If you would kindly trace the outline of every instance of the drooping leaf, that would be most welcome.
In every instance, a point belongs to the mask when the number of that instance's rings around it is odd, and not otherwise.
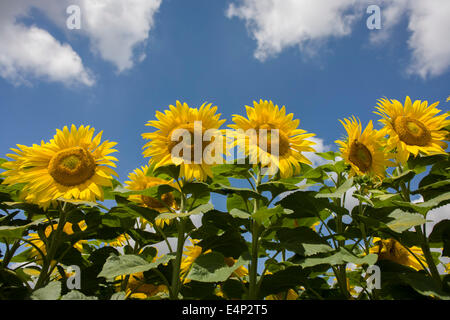
[[[245,264],[248,264],[249,260],[249,256],[241,256],[232,267],[228,266],[225,262],[225,257],[220,253],[216,252],[212,252],[207,254],[202,255],[196,259],[191,268],[187,277],[188,279],[195,280],[201,282],[221,282],[227,280],[233,273],[237,268]]]
[[[113,279],[118,276],[131,274],[139,272],[144,272],[157,267],[161,264],[165,264],[176,257],[174,254],[167,254],[152,263],[150,263],[144,259],[136,255],[129,254],[120,256],[112,255],[107,259],[98,277],[104,277],[107,279]]]
[[[57,281],[52,281],[46,286],[42,288],[36,290],[32,293],[31,298],[33,300],[56,300],[60,298],[61,294],[61,282]]]

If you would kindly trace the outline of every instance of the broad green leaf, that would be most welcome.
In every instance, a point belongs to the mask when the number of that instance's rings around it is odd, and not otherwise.
[[[279,229],[276,233],[277,237],[282,245],[287,249],[295,252],[300,255],[305,256],[310,256],[319,253],[331,252],[333,248],[315,232],[309,228],[305,227],[300,227],[293,229],[285,228]]]
[[[332,193],[319,193],[315,196],[318,198],[341,198],[353,185],[353,178],[351,178],[347,180]]]
[[[271,218],[275,216],[279,216],[283,213],[284,209],[280,205],[276,205],[278,206],[271,208],[263,207],[258,210],[252,215],[253,219],[263,226],[268,227],[270,224],[272,219]]]
[[[237,268],[243,265],[248,264],[249,260],[249,256],[241,256],[236,262],[233,266],[229,267],[225,262],[225,257],[221,253],[215,252],[210,252],[212,253],[205,254],[198,257],[193,264],[188,274],[187,278],[193,280],[201,282],[222,282],[228,279],[233,273]]]
[[[251,216],[250,214],[242,210],[234,208],[230,211],[230,215],[235,218],[246,219],[250,218]]]
[[[433,230],[429,237],[429,241],[431,242],[442,243],[443,247],[442,255],[448,257],[450,257],[450,220],[442,220],[434,226]]]
[[[44,221],[44,219],[39,219],[28,224],[20,226],[0,226],[0,238],[13,239],[20,239],[22,236],[23,232],[29,228],[29,227],[37,225]]]
[[[176,257],[174,254],[167,254],[152,263],[150,263],[141,257],[136,255],[129,254],[120,256],[111,255],[106,261],[101,272],[97,277],[104,277],[107,279],[113,279],[118,276],[131,274],[139,272],[144,272],[157,267],[161,264],[165,264]]]
[[[426,221],[421,214],[415,214],[403,211],[399,209],[397,209],[387,216],[394,219],[386,224],[387,227],[396,232],[400,233],[411,228],[412,227],[426,223]]]
[[[398,275],[399,279],[410,285],[413,289],[422,294],[426,296],[437,297],[443,300],[450,300],[450,294],[444,293],[441,289],[437,287],[434,281],[429,277],[423,274],[410,272],[412,273],[399,273]]]
[[[211,203],[207,203],[199,206],[193,210],[189,212],[183,213],[163,213],[157,216],[156,219],[173,219],[178,218],[185,217],[198,214],[203,214],[209,211],[214,209],[213,205]]]
[[[304,268],[310,267],[323,264],[333,265],[337,265],[349,263],[359,264],[359,265],[363,264],[374,265],[379,257],[375,254],[370,254],[362,257],[358,257],[354,255],[344,248],[340,248],[338,251],[330,255],[326,255],[320,254],[320,257],[308,257],[301,260],[298,264]]]
[[[322,198],[316,198],[316,192],[312,191],[297,191],[290,194],[278,202],[277,204],[281,205],[284,208],[289,209],[294,211],[290,217],[293,218],[317,217],[320,212],[324,209],[328,207],[330,203],[328,199]]]
[[[82,293],[79,291],[75,290],[71,290],[71,291],[61,297],[61,300],[98,300],[98,298],[94,296],[87,296]]]
[[[329,152],[316,152],[316,154],[326,160],[333,161],[334,161],[339,154],[335,152],[331,151],[327,151]]]
[[[46,286],[42,288],[36,290],[32,293],[31,298],[33,300],[56,300],[60,298],[61,294],[61,283],[58,281],[52,281]]]
[[[126,298],[126,293],[122,291],[120,292],[115,293],[111,296],[110,300],[125,300]]]

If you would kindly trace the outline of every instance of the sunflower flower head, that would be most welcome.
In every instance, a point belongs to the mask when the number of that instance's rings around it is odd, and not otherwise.
[[[177,187],[173,182],[149,175],[149,166],[143,166],[138,168],[128,175],[129,181],[125,181],[125,187],[132,191],[141,191],[153,187],[161,185],[169,185],[175,188]],[[130,195],[127,199],[142,206],[150,208],[161,213],[165,212],[169,212],[172,210],[178,210],[178,205],[172,192],[169,192],[162,195],[160,200],[150,196],[142,195]],[[166,224],[170,223],[171,219],[157,219],[156,222],[157,226],[162,227]]]
[[[27,247],[31,247],[31,257],[35,259],[36,263],[40,264],[43,260],[42,254],[46,255],[47,251],[46,244],[44,240],[40,238],[39,234],[35,233],[29,233],[29,241],[33,244],[27,243],[24,245]],[[53,231],[58,228],[58,224],[50,224],[45,228],[44,233],[46,239],[49,239]],[[69,222],[66,222],[63,227],[63,231],[66,235],[70,235],[74,234],[73,224]],[[87,240],[81,240],[76,242],[73,246],[76,249],[81,252],[83,251],[83,243],[87,243]],[[86,222],[83,220],[78,223],[78,228],[82,231],[86,230],[87,228]]]
[[[410,267],[416,270],[423,270],[422,264],[427,268],[427,264],[422,251],[419,247],[414,246],[409,248],[404,247],[401,243],[394,239],[382,239],[374,237],[373,241],[376,245],[370,248],[370,253],[378,254],[378,260],[387,260],[395,262],[395,263]],[[417,257],[421,262],[421,263],[415,258]],[[413,251],[414,255],[411,253]]]
[[[372,129],[374,128],[371,120],[363,132],[360,120],[354,117],[340,121],[346,130],[347,136],[345,140],[337,140],[336,142],[340,147],[340,151],[344,160],[351,166],[351,170],[350,175],[367,175],[374,176],[380,179],[384,178],[386,166],[391,165],[387,155],[383,149],[383,132]]]
[[[282,178],[290,177],[300,172],[300,163],[311,164],[311,161],[304,156],[303,152],[312,152],[316,151],[312,147],[315,143],[307,139],[315,135],[298,128],[300,120],[293,120],[293,114],[287,114],[284,105],[281,109],[271,101],[266,101],[260,100],[259,103],[254,100],[253,107],[246,106],[247,119],[240,115],[234,115],[232,120],[235,123],[229,127],[235,130],[235,143],[238,147],[239,151],[249,158],[250,164],[259,164],[263,167],[267,167],[267,174],[274,175],[279,171]]]
[[[413,102],[407,96],[404,104],[397,100],[380,99],[375,113],[383,118],[379,120],[383,127],[384,132],[389,135],[386,147],[390,150],[396,150],[397,154],[397,161],[400,163],[405,163],[411,154],[416,156],[420,153],[427,155],[440,154],[445,154],[445,150],[448,145],[444,142],[448,132],[442,129],[450,124],[450,120],[447,119],[449,115],[445,114],[438,115],[441,110],[437,109],[439,102],[428,105],[428,101],[423,101],[417,100]]]
[[[141,134],[143,138],[149,140],[144,146],[144,157],[150,157],[149,163],[156,168],[167,165],[180,165],[180,175],[189,181],[194,180],[205,181],[208,177],[212,177],[212,172],[211,167],[220,160],[224,152],[223,133],[219,128],[226,120],[220,120],[220,114],[216,114],[217,107],[205,103],[199,108],[191,108],[187,104],[177,101],[176,106],[170,105],[168,110],[163,113],[157,111],[156,116],[157,120],[148,121],[146,125],[157,129],[155,132]]]
[[[115,167],[116,158],[109,154],[118,151],[113,148],[117,143],[107,141],[101,142],[102,131],[94,137],[95,129],[88,126],[81,126],[77,128],[73,124],[70,129],[66,126],[61,130],[57,129],[55,136],[46,144],[43,140],[40,145],[34,145],[30,147],[18,145],[18,149],[11,149],[16,153],[6,155],[14,160],[2,164],[8,170],[2,173],[5,177],[4,184],[12,185],[21,183],[25,184],[20,196],[26,201],[37,204],[43,208],[47,208],[58,199],[95,202],[104,198],[103,187],[112,186],[112,176],[118,174],[110,167]]]

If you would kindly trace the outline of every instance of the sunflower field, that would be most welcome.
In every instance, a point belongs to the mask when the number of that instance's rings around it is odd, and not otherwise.
[[[335,122],[342,129],[343,137],[336,137],[336,151],[315,153],[313,134],[300,129],[300,121],[271,101],[256,101],[227,125],[216,106],[206,103],[196,109],[178,101],[159,113],[142,128],[143,159],[149,164],[137,168],[122,180],[116,174],[116,144],[90,126],[67,126],[57,130],[53,138],[44,137],[31,146],[17,144],[0,162],[0,300],[29,300],[122,300],[129,299],[162,300],[333,300],[450,299],[450,211],[445,219],[431,225],[430,212],[450,203],[450,160],[446,142],[450,136],[450,113],[437,109],[439,102],[413,101],[407,96],[404,102],[382,98],[374,109],[374,119],[365,125],[355,116]],[[313,166],[310,156],[322,157],[324,165]]]

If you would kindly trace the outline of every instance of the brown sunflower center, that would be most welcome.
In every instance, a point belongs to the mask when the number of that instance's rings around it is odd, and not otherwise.
[[[48,168],[49,173],[57,183],[67,186],[73,186],[81,184],[88,180],[94,175],[96,166],[94,157],[85,149],[81,147],[73,147],[57,152],[50,161]]]
[[[188,123],[179,126],[171,131],[168,137],[169,139],[169,151],[174,153],[173,156],[181,158],[187,162],[193,162],[202,161],[203,153],[206,147],[210,144],[214,142],[214,135],[211,139],[211,141],[203,141],[203,135],[205,131],[204,127],[201,125],[195,126],[194,123]],[[198,154],[196,158],[196,146]],[[176,151],[173,149],[177,147]]]
[[[349,160],[355,165],[363,172],[367,172],[370,168],[372,164],[372,155],[370,151],[364,144],[359,142],[356,140],[351,144],[350,149],[349,156]]]
[[[153,197],[147,196],[142,196],[142,200],[145,205],[151,208],[156,209],[161,209],[167,207],[172,207],[174,202],[174,197],[172,193],[166,193],[161,196],[161,201]]]
[[[258,137],[258,144],[262,149],[270,154],[278,149],[279,156],[283,156],[287,154],[290,150],[290,146],[289,139],[285,133],[280,130],[275,128],[270,124],[264,124],[259,126]]]
[[[400,116],[395,119],[394,124],[394,128],[400,139],[400,140],[409,145],[424,146],[428,145],[431,140],[431,134],[424,124],[418,120],[411,118],[407,116]]]

